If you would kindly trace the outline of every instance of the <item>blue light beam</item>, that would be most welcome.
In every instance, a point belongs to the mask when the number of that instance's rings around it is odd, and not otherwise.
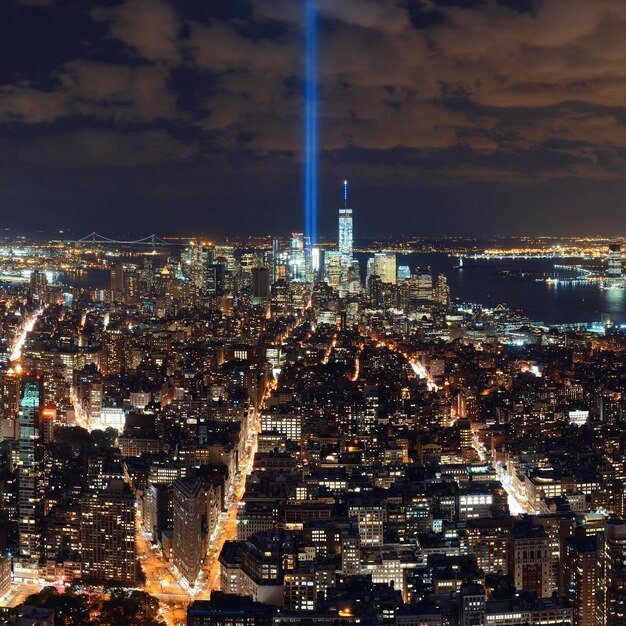
[[[306,150],[305,159],[305,234],[312,246],[317,244],[318,206],[318,76],[317,54],[318,20],[316,5],[316,0],[306,0],[306,60],[305,117]]]

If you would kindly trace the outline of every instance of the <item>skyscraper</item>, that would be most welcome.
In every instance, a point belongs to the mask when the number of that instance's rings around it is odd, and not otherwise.
[[[596,599],[597,607],[596,622],[598,626],[616,626],[626,624],[626,522],[619,519],[611,519],[606,522],[604,536],[599,536],[600,544],[598,550],[598,582]]]
[[[379,276],[382,283],[391,284],[396,285],[396,257],[395,253],[385,252],[380,252],[369,258],[367,266],[367,281],[368,283],[371,276]]]
[[[203,534],[206,521],[204,517],[206,513],[206,493],[200,479],[179,479],[174,482],[173,513],[173,529],[174,533],[173,546],[173,563],[189,586],[193,588],[200,571],[203,560]]]
[[[301,233],[293,233],[291,240],[290,261],[289,259],[290,271],[290,279],[297,281],[304,280],[306,268],[305,243],[305,236]]]
[[[80,529],[82,572],[84,578],[92,580],[102,580],[113,579],[133,584],[137,577],[135,511],[135,499],[128,485],[120,478],[111,478],[104,489],[94,489],[86,492],[81,499],[81,514]]]
[[[621,247],[619,243],[613,243],[609,245],[608,266],[608,274],[613,278],[621,278],[622,274],[622,260]]]
[[[33,300],[39,304],[45,303],[48,283],[46,273],[35,269],[30,276],[30,295]]]
[[[20,553],[15,566],[16,578],[27,580],[35,580],[39,578],[38,568],[42,547],[43,487],[43,441],[40,430],[40,412],[43,394],[42,380],[34,375],[28,375],[23,378],[23,383],[18,420],[19,426],[18,506],[19,548]]]
[[[344,180],[344,203],[343,207],[339,209],[339,222],[338,245],[338,249],[341,255],[342,265],[346,269],[351,266],[353,257],[353,220],[352,209],[348,207],[348,181]]]

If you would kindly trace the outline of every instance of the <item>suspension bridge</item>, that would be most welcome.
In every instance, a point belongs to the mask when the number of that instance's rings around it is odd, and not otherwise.
[[[102,235],[96,232],[92,232],[84,237],[75,241],[76,244],[84,243],[110,245],[143,245],[155,247],[156,246],[170,246],[171,244],[165,241],[154,234],[139,239],[131,240],[119,240],[110,238]]]

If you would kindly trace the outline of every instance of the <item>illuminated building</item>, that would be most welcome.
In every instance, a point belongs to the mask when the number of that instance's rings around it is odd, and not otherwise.
[[[255,601],[278,606],[282,606],[284,602],[283,567],[292,555],[288,552],[293,549],[290,543],[285,536],[283,531],[273,531],[266,533],[260,533],[250,537],[247,541],[229,542],[227,549],[220,554],[220,565],[222,570],[230,573],[229,590],[238,595],[249,596]]]
[[[327,251],[324,256],[324,279],[327,284],[335,289],[339,289],[342,279],[342,254],[338,251]]]
[[[235,247],[233,244],[219,243],[214,245],[213,251],[214,263],[218,263],[224,266],[227,272],[234,273],[237,267],[237,262],[235,256]]]
[[[578,527],[575,532],[575,536],[566,541],[565,572],[565,592],[572,602],[573,610],[573,626],[596,626],[596,600],[597,572],[597,548],[595,538],[586,536],[584,527]]]
[[[396,254],[389,252],[379,252],[368,259],[367,268],[367,279],[368,285],[370,277],[377,275],[382,283],[395,285],[397,280],[396,267]]]
[[[619,519],[608,519],[606,523],[604,535],[599,535],[598,558],[598,581],[596,601],[597,605],[597,626],[623,626],[626,622],[626,522]]]
[[[339,223],[338,246],[338,251],[341,256],[341,264],[346,269],[351,266],[353,259],[353,220],[352,209],[348,207],[348,181],[344,180],[344,203],[343,207],[339,209]]]
[[[207,270],[208,266],[211,261],[211,251],[202,242],[190,242],[190,246],[186,249],[186,253],[183,262],[183,268],[190,278],[192,284],[197,291],[202,291],[206,289],[207,277]]]
[[[382,546],[383,542],[384,524],[383,525],[384,514],[381,502],[373,502],[356,500],[349,503],[348,513],[349,517],[355,518],[357,522],[360,543],[361,547],[367,547]]]
[[[621,245],[617,243],[613,243],[609,245],[608,262],[608,268],[607,273],[610,278],[615,279],[621,279],[623,273],[622,256]]]
[[[306,259],[305,238],[303,233],[294,233],[292,236],[291,241],[289,265],[290,269],[290,278],[294,281],[301,281],[305,279],[306,275]]]
[[[227,594],[221,591],[212,593],[210,601],[195,601],[190,604],[187,610],[187,626],[272,626],[276,608],[272,606],[255,602],[249,598]]]
[[[38,376],[26,375],[23,379],[23,388],[18,419],[19,423],[19,453],[18,476],[19,501],[18,506],[19,522],[19,556],[15,564],[16,578],[25,579],[39,579],[39,562],[42,555],[42,526],[44,491],[43,479],[44,445],[41,429],[41,420],[40,415],[43,392],[42,381]]]
[[[120,374],[125,368],[125,363],[126,339],[122,328],[109,326],[104,330],[102,340],[102,346],[100,354],[100,369],[104,376],[115,374]]]
[[[3,419],[9,420],[14,423],[18,415],[21,387],[21,377],[20,372],[11,368],[2,375],[0,383],[1,387],[0,399]]]
[[[271,287],[271,314],[274,318],[283,316],[287,316],[291,314],[293,310],[292,298],[292,294],[288,284],[285,280],[280,279],[273,283]]]
[[[411,277],[410,284],[410,295],[412,300],[433,300],[433,286],[432,275],[427,272],[419,272]]]
[[[0,556],[0,601],[11,591],[12,569],[12,564],[11,557],[7,556]]]
[[[224,294],[225,288],[225,266],[220,263],[214,263],[207,268],[206,277],[206,290],[209,296],[220,296]]]
[[[182,478],[175,481],[173,487],[173,539],[172,560],[174,565],[190,587],[194,587],[196,580],[201,569],[204,556],[204,532],[203,527],[206,521],[206,512],[207,506],[205,489],[200,479],[188,479]]]
[[[434,299],[442,305],[447,306],[450,304],[450,289],[445,274],[438,274],[437,280],[434,292]]]
[[[550,551],[549,538],[543,528],[525,525],[520,525],[510,530],[509,547],[509,556],[508,573],[511,577],[516,588],[535,592],[540,597],[547,597],[551,596],[550,581]]]
[[[317,595],[315,583],[315,572],[311,570],[298,569],[284,574],[284,606],[286,611],[313,611],[315,608],[315,603]]]
[[[125,268],[123,263],[119,262],[112,267],[110,274],[110,283],[113,296],[113,301],[122,301],[123,299],[125,283]]]
[[[111,478],[103,488],[92,489],[83,495],[81,502],[80,534],[81,542],[81,557],[83,577],[89,580],[103,581],[113,579],[135,584],[137,577],[135,510],[135,499],[128,485],[118,478]]]
[[[261,417],[261,428],[262,432],[276,432],[285,436],[288,440],[299,441],[301,437],[302,427],[302,416],[300,412],[292,413],[264,412]]]
[[[265,267],[255,267],[251,269],[252,295],[253,299],[260,301],[265,301],[269,299],[270,295],[270,275],[269,268]]]
[[[47,289],[48,281],[45,272],[36,269],[31,273],[30,280],[30,295],[33,300],[34,301],[39,304],[44,304],[46,301]]]

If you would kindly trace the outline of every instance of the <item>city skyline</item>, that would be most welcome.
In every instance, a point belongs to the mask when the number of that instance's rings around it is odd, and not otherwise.
[[[626,225],[621,200],[626,194],[622,163],[624,130],[621,100],[619,29],[626,16],[619,0],[560,2],[386,1],[350,0],[339,4],[318,0],[319,142],[319,233],[324,237],[333,232],[338,181],[348,176],[354,183],[353,204],[360,212],[360,236],[377,235],[383,211],[388,234],[443,235],[548,234],[610,234]],[[305,12],[296,5],[264,0],[235,3],[222,0],[201,6],[187,0],[136,0],[65,3],[54,0],[9,0],[0,10],[13,27],[1,45],[8,62],[0,75],[0,120],[3,130],[2,205],[6,225],[18,230],[71,228],[81,232],[117,230],[121,221],[133,232],[248,234],[268,229],[268,217],[289,225],[283,232],[305,228]],[[22,46],[31,37],[38,46]]]
[[[614,0],[0,0],[0,23],[8,25],[0,44],[0,210],[4,218],[0,232],[0,626],[626,626],[626,234],[626,2]]]

